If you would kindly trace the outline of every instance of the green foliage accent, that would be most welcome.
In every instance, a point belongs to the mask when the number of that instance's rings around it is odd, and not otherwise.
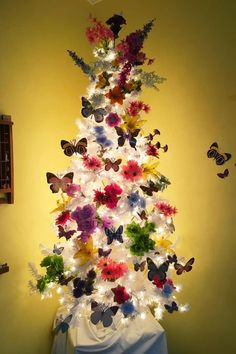
[[[132,245],[130,246],[130,250],[131,254],[138,256],[142,256],[147,252],[151,250],[154,250],[155,245],[155,241],[151,240],[150,237],[150,233],[155,232],[155,224],[151,222],[146,221],[144,227],[142,227],[137,223],[133,222],[127,226],[126,230],[126,234],[132,241]]]
[[[43,292],[46,288],[49,283],[55,281],[57,277],[59,277],[58,278],[62,276],[64,272],[64,264],[62,256],[54,255],[49,255],[42,260],[40,264],[41,267],[45,267],[46,269],[46,275],[41,278],[37,281],[37,287],[40,292]]]

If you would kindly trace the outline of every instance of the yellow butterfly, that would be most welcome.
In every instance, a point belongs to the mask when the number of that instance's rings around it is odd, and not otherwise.
[[[78,239],[76,242],[77,245],[79,250],[75,253],[73,258],[78,259],[79,259],[80,265],[82,266],[93,258],[96,253],[97,255],[97,249],[93,247],[93,239],[91,236],[86,243],[85,243]]]
[[[142,175],[145,180],[147,180],[149,176],[151,176],[155,178],[157,178],[158,175],[160,175],[160,172],[158,172],[157,168],[159,164],[159,160],[158,162],[156,158],[151,158],[151,156],[145,164],[142,164]]]

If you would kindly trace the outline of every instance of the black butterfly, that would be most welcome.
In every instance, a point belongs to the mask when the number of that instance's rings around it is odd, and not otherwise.
[[[118,242],[123,243],[123,239],[122,237],[123,231],[123,227],[124,226],[120,225],[117,230],[113,229],[105,228],[105,233],[107,237],[107,244],[109,245],[115,240],[120,241]]]
[[[167,258],[169,263],[177,263],[178,259],[177,261],[177,256],[174,254],[173,256],[170,255],[169,254]]]
[[[106,113],[106,109],[102,108],[100,108],[94,109],[92,105],[89,101],[89,100],[84,97],[82,97],[82,103],[83,109],[82,107],[81,113],[83,116],[83,117],[87,118],[92,115],[94,116],[96,122],[99,123],[103,121],[104,120],[104,116]]]
[[[99,257],[108,257],[110,254],[112,250],[113,249],[103,250],[102,248],[98,248],[98,253]]]
[[[149,181],[148,184],[148,186],[140,186],[141,190],[146,194],[149,196],[152,196],[153,194],[153,192],[158,192],[159,190],[159,189],[155,184],[153,181]]]
[[[165,304],[164,306],[168,312],[172,314],[174,311],[178,311],[178,307],[176,303],[176,302],[173,301],[171,304],[172,305]]]
[[[48,172],[46,173],[47,183],[51,184],[50,185],[50,188],[53,193],[58,193],[60,189],[65,193],[68,187],[72,182],[73,184],[73,179],[74,173],[72,172],[68,173],[61,178],[58,177],[52,173]]]
[[[166,278],[166,272],[167,272],[169,267],[169,263],[167,262],[165,262],[158,267],[155,264],[152,260],[151,258],[147,257],[147,263],[149,272],[148,273],[148,279],[151,281],[153,281],[154,277],[157,275],[160,281],[164,281]]]
[[[104,327],[108,327],[112,324],[113,320],[113,316],[115,316],[119,308],[118,306],[112,306],[110,307],[104,304],[98,304],[97,302],[93,301],[91,304],[92,313],[90,317],[91,322],[95,325],[98,324],[99,321],[101,321]]]
[[[127,133],[121,128],[116,126],[115,129],[117,133],[118,137],[118,144],[119,146],[123,146],[127,138],[131,147],[136,149],[136,145],[137,141],[136,137],[137,137],[140,131],[140,129],[137,129],[131,132],[132,131],[127,132]]]
[[[223,173],[217,173],[217,175],[218,177],[223,179],[229,176],[229,170],[227,169],[225,169]]]
[[[232,155],[229,153],[222,153],[222,154],[218,152],[218,145],[215,141],[210,147],[210,148],[207,153],[208,158],[212,158],[215,159],[217,165],[222,165],[231,158]]]
[[[184,272],[188,272],[192,270],[192,266],[195,260],[196,259],[192,258],[184,265],[177,263],[175,263],[174,267],[176,271],[177,276],[178,275],[180,275]]]
[[[115,14],[116,15],[114,15],[106,21],[106,25],[107,23],[110,27],[110,28],[114,35],[114,38],[118,38],[118,33],[119,33],[121,29],[123,24],[126,24],[126,21],[123,16]]]
[[[70,230],[66,231],[61,225],[58,225],[58,236],[59,238],[64,237],[67,239],[65,240],[69,240],[73,235],[76,231],[74,230]]]
[[[146,263],[146,261],[142,261],[144,262],[138,263],[138,262],[134,264],[134,269],[136,272],[140,270],[141,272],[144,271]]]
[[[60,330],[62,333],[66,333],[68,330],[70,326],[69,325],[70,322],[72,318],[72,314],[70,315],[63,320],[61,321],[59,320],[54,330],[54,333],[57,334],[58,334]]]
[[[67,278],[63,275],[60,276],[58,281],[60,285],[64,285],[67,286],[70,281],[74,279],[74,276],[67,277]]]
[[[75,153],[81,154],[82,155],[86,153],[87,151],[87,139],[85,138],[81,138],[77,143],[75,142],[69,142],[65,140],[61,140],[61,146],[64,151],[64,154],[67,156],[71,156]]]

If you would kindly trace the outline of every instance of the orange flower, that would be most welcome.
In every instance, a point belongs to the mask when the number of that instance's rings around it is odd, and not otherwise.
[[[105,96],[110,99],[111,104],[120,103],[118,104],[123,104],[123,101],[125,97],[123,92],[121,90],[119,86],[115,86],[114,88],[109,90],[109,91]]]

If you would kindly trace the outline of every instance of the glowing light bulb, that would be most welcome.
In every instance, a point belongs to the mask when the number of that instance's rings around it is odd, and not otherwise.
[[[57,293],[60,294],[63,292],[62,288],[60,287],[57,288]]]
[[[62,296],[59,300],[59,301],[61,305],[65,303],[65,298],[63,297]]]
[[[140,315],[140,317],[142,320],[146,319],[146,313],[144,312],[143,311]]]

